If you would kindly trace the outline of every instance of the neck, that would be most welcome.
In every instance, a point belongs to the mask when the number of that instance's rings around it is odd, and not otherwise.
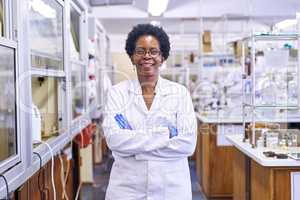
[[[158,79],[158,78],[152,81],[147,80],[143,80],[139,79],[139,80],[143,94],[146,93],[154,93],[156,84]]]

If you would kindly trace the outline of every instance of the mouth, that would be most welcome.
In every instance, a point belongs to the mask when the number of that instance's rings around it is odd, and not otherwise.
[[[141,63],[141,66],[144,68],[149,68],[153,66],[155,64],[151,63]]]
[[[150,77],[155,76],[155,63],[149,62],[148,63],[144,62],[145,63],[140,63],[139,68],[139,74],[146,77]]]

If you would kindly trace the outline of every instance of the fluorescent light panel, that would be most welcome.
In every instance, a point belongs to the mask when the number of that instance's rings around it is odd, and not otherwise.
[[[165,12],[166,9],[168,4],[169,0],[149,0],[148,3],[148,12],[153,16],[161,16],[163,12]]]

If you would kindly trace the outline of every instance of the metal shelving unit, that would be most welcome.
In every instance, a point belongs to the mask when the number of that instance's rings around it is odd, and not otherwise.
[[[298,34],[255,34],[243,40],[242,52],[243,84],[243,121],[244,133],[247,122],[252,122],[252,133],[251,144],[254,149],[256,146],[256,130],[255,126],[256,122],[284,122],[288,123],[289,121],[293,122],[298,121],[287,116],[289,110],[299,110],[300,106],[300,73],[299,50],[295,59],[291,61],[291,50],[287,48],[285,50],[282,45],[285,41],[287,45],[290,43],[297,44],[293,47],[300,50],[300,40]],[[282,69],[286,73],[285,82],[287,87],[282,90],[287,93],[284,97],[286,103],[277,103],[277,95],[284,95],[280,92],[272,91],[268,91],[268,85],[278,86],[281,83],[276,82],[276,76],[282,76]],[[288,78],[294,78],[297,85],[295,92],[297,95],[297,101],[291,102],[289,100],[288,92],[290,91]],[[282,66],[268,66],[271,57],[267,58],[266,53],[273,54],[273,61],[279,58],[282,62],[286,59],[287,63],[281,63]],[[273,96],[265,102],[261,100],[263,96],[263,92],[267,92]],[[289,70],[293,67],[297,68],[296,69],[295,77],[288,77]],[[264,110],[271,113],[269,116],[258,116],[259,112]],[[264,47],[270,45],[262,51],[258,50],[260,42],[265,43]],[[258,56],[259,54],[263,55],[264,61],[258,66]],[[276,116],[277,109],[284,112],[286,116]],[[270,76],[264,80],[260,77],[260,73]],[[245,54],[247,46],[251,48],[247,56]],[[246,141],[247,137],[245,132],[244,141]],[[271,43],[275,44],[274,47],[270,46]],[[300,122],[300,112],[298,116],[293,117],[299,117]],[[284,53],[280,56],[280,51]],[[258,89],[259,85],[262,85],[260,89]],[[263,70],[267,70],[267,72],[262,72]],[[273,110],[275,110],[275,112],[272,116]],[[260,80],[262,83],[258,84]],[[262,90],[266,88],[266,91]],[[283,56],[288,56],[287,58]]]

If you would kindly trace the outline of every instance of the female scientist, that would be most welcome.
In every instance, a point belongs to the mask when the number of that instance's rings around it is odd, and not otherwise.
[[[196,121],[193,107],[189,92],[184,86],[167,80],[159,76],[159,69],[164,61],[168,58],[170,49],[169,38],[163,29],[149,24],[141,24],[134,27],[128,35],[126,43],[126,51],[136,69],[137,75],[137,80],[124,81],[112,87],[109,92],[108,96],[103,125],[106,140],[115,160],[112,167],[109,183],[106,195],[106,200],[192,200],[191,183],[187,157],[191,155],[194,151],[196,142]]]

